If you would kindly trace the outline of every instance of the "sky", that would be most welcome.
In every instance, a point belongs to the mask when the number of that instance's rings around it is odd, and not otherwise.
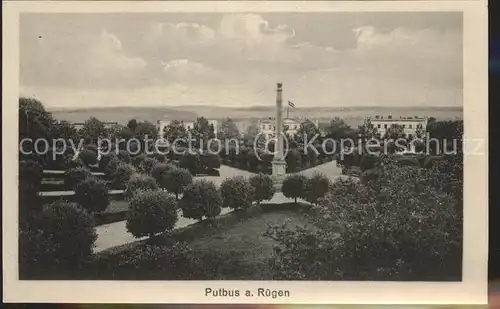
[[[38,98],[49,108],[71,108],[121,106],[171,106],[194,105],[238,107],[275,104],[277,82],[283,82],[283,98],[294,102],[297,107],[316,106],[427,106],[462,106],[462,14],[457,12],[304,12],[300,13],[126,13],[119,14],[98,13],[22,13],[20,21],[20,95]]]

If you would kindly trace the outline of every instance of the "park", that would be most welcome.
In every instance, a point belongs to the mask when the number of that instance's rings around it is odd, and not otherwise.
[[[97,146],[99,138],[135,140],[137,149],[144,149],[145,136],[158,136],[157,128],[151,122],[131,120],[128,124],[107,128],[97,118],[90,118],[79,131],[66,121],[55,121],[40,101],[30,98],[20,98],[20,125],[19,140],[58,139],[69,141],[83,140],[83,146],[37,155],[32,142],[29,153],[19,152],[20,278],[44,280],[389,280],[424,280],[447,281],[461,279],[463,160],[461,152],[443,155],[420,144],[418,153],[401,153],[391,143],[388,153],[371,154],[364,151],[345,153],[325,151],[319,140],[314,146],[316,151],[301,152],[305,141],[283,134],[282,84],[278,82],[276,92],[275,140],[272,144],[253,141],[248,135],[242,138],[241,147],[214,154],[201,147],[197,151],[180,154],[176,152],[140,151],[132,152],[118,144],[109,144],[106,154]],[[381,138],[368,118],[360,128],[351,128],[334,118],[326,136],[335,141],[356,136],[360,150],[370,138]],[[433,120],[425,128],[432,137],[444,140],[462,139],[463,122]],[[200,116],[190,134],[205,142],[215,137],[206,119]],[[164,137],[169,140],[178,139],[188,133],[176,122],[167,126]],[[298,131],[305,136],[315,136],[317,128],[309,121],[304,121]],[[238,137],[228,117],[222,139]],[[395,125],[384,134],[405,139],[401,129]]]

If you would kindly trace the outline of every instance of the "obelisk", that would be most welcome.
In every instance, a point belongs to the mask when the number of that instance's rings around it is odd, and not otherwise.
[[[284,157],[283,148],[283,134],[282,107],[282,83],[277,83],[276,111],[276,115],[275,134],[276,141],[274,158],[272,164],[272,174],[277,180],[286,174],[286,162]]]

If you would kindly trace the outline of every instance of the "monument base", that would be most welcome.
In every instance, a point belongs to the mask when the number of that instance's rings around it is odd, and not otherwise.
[[[277,177],[279,178],[284,176],[285,174],[286,176],[286,161],[284,160],[273,160],[272,163],[272,173],[273,177]]]

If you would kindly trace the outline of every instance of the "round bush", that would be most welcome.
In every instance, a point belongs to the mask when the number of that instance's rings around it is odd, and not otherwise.
[[[140,163],[138,170],[142,173],[149,175],[151,174],[153,168],[159,163],[156,159],[147,157]]]
[[[177,203],[175,199],[167,193],[162,191],[137,191],[130,201],[126,225],[127,229],[133,236],[138,238],[146,236],[151,237],[159,233],[170,231],[174,228],[178,218],[177,211]]]
[[[167,170],[177,167],[175,165],[164,163],[158,163],[152,168],[151,172],[151,176],[159,183],[160,183],[163,175]]]
[[[88,166],[90,165],[94,165],[98,163],[98,157],[97,152],[95,152],[89,149],[84,149],[79,153],[79,157],[82,161],[84,165]]]
[[[210,171],[215,169],[219,169],[221,165],[221,157],[217,154],[204,154],[200,156],[200,166],[202,170],[206,171]]]
[[[182,198],[180,202],[180,207],[183,212],[183,217],[190,218],[200,221],[204,218],[202,217],[213,218],[220,214],[222,201],[220,194],[213,183],[202,179],[195,182],[185,188]]]
[[[253,176],[249,179],[249,182],[252,187],[253,197],[253,201],[255,201],[259,204],[265,200],[270,200],[274,197],[275,191],[274,186],[272,178],[268,175],[261,173]]]
[[[330,182],[328,178],[323,174],[316,172],[311,178],[307,179],[305,186],[305,190],[304,194],[305,200],[313,204],[318,204],[321,199],[325,196],[329,189]]]
[[[200,155],[198,154],[185,153],[180,159],[179,162],[179,167],[184,168],[190,171],[192,175],[195,175],[199,173],[201,168]]]
[[[79,183],[92,176],[92,174],[90,170],[86,167],[76,167],[70,169],[65,172],[64,181],[64,182],[66,189],[73,190]]]
[[[222,204],[224,208],[239,209],[245,210],[251,207],[253,199],[253,189],[248,180],[241,176],[235,176],[231,178],[226,178],[222,183],[219,190],[222,198]]]
[[[305,197],[305,187],[307,180],[306,176],[300,175],[291,175],[286,178],[283,182],[282,187],[282,192],[285,197],[289,198],[293,198],[295,201],[296,204],[297,202],[297,198],[301,198]]]
[[[362,184],[366,184],[365,185],[370,183],[373,181],[378,181],[381,176],[381,171],[377,168],[372,168],[374,169],[370,169],[363,172],[360,179]]]
[[[164,163],[168,160],[167,159],[166,155],[158,152],[155,152],[147,156],[151,158],[152,158],[158,161],[159,162]]]
[[[167,191],[175,194],[177,199],[180,193],[181,194],[188,185],[192,184],[193,180],[191,173],[187,169],[174,167],[165,171],[162,175],[160,183],[160,187],[167,190]]]
[[[34,222],[32,231],[35,231],[35,239],[39,242],[33,253],[32,260],[38,260],[50,264],[45,269],[55,267],[57,271],[74,269],[79,267],[91,257],[94,244],[97,239],[97,235],[94,226],[95,222],[92,216],[77,204],[60,200],[48,205],[36,218]],[[36,267],[40,270],[45,270],[41,267]]]
[[[139,191],[153,191],[158,190],[158,186],[155,179],[153,177],[146,175],[141,174],[137,174],[137,175],[132,176],[127,185],[127,188],[125,192],[125,197],[130,199],[131,198]]]
[[[129,181],[134,174],[136,173],[136,169],[130,164],[124,163],[119,163],[112,175],[112,179],[113,187],[117,189],[126,189],[126,186]]]
[[[110,201],[107,184],[106,182],[99,180],[93,177],[89,177],[83,181],[78,184],[75,189],[75,201],[81,206],[85,209],[90,212],[101,212],[106,210],[109,205]]]

